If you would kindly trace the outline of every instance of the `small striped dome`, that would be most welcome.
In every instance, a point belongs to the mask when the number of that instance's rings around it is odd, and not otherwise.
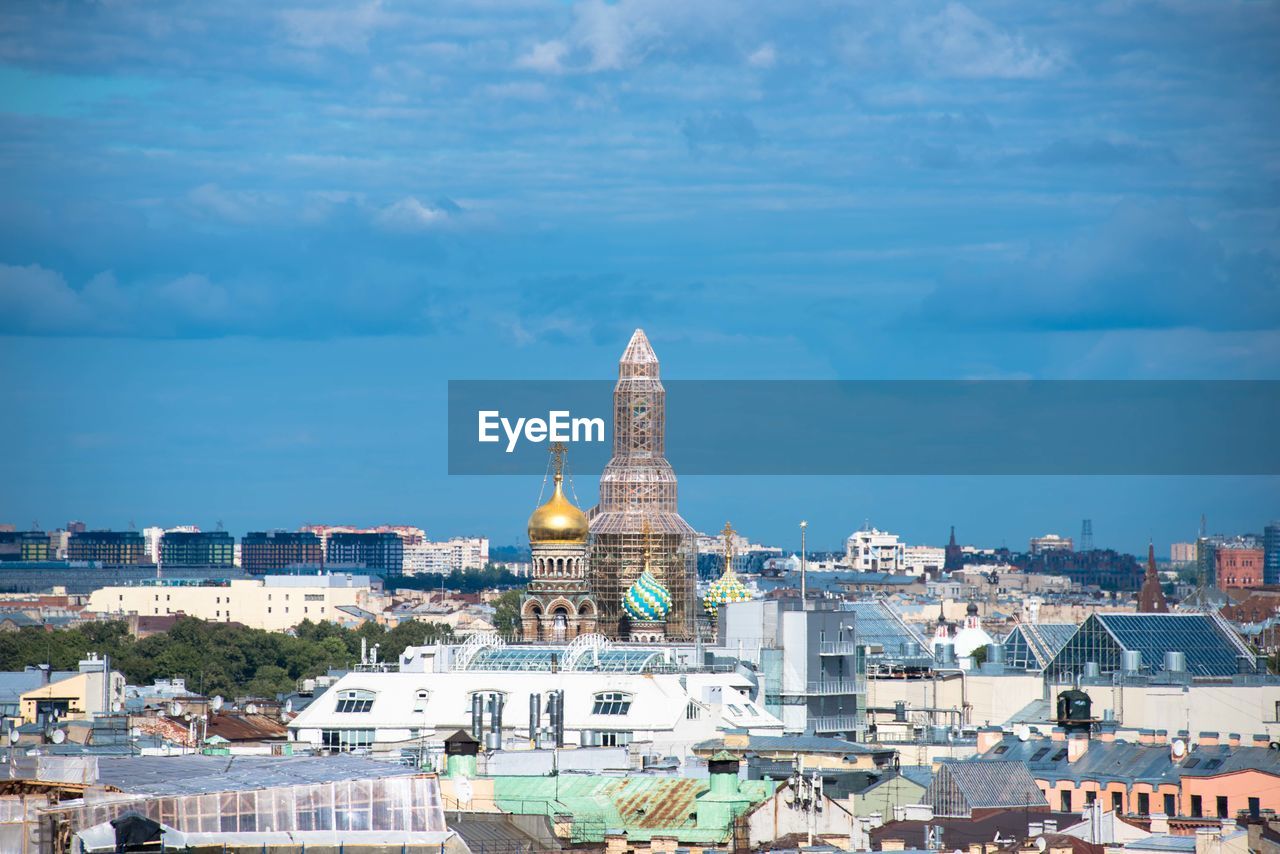
[[[713,582],[704,598],[704,607],[707,612],[714,615],[721,606],[729,603],[747,601],[753,598],[749,589],[737,578],[736,574],[730,568],[720,578]]]
[[[646,569],[629,589],[623,599],[623,608],[632,620],[653,622],[665,620],[670,610],[672,602],[670,592]]]

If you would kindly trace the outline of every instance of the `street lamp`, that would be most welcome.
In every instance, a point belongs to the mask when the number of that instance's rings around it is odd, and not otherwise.
[[[807,521],[802,520],[800,523],[801,539],[801,585],[800,589],[802,604],[802,610],[806,607],[805,604],[807,597],[806,571],[807,567],[806,558],[806,550],[805,543],[806,539]]]

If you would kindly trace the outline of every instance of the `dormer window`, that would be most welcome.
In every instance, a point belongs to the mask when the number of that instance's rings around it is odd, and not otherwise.
[[[335,709],[336,713],[366,713],[370,711],[376,695],[371,691],[356,689],[352,689],[339,692],[337,705]]]
[[[631,695],[620,692],[604,692],[595,694],[592,714],[601,715],[627,715],[632,701]]]

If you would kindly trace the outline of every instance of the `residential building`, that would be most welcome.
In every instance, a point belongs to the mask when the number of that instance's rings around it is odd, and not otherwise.
[[[480,570],[489,564],[489,539],[484,537],[454,537],[444,541],[427,541],[405,545],[403,558],[404,574],[413,575],[428,573],[445,574],[456,571]]]
[[[320,538],[312,532],[269,531],[246,533],[242,539],[241,548],[241,566],[247,573],[259,575],[289,569],[317,569],[323,564],[323,553]]]
[[[377,593],[369,576],[338,573],[321,575],[269,575],[261,578],[202,582],[164,581],[128,586],[105,587],[92,592],[84,611],[119,617],[171,615],[180,614],[214,622],[236,622],[248,627],[281,632],[306,620],[358,625],[366,619],[350,610],[367,608]]]
[[[421,527],[400,525],[382,525],[364,528],[345,525],[305,525],[298,529],[302,532],[313,533],[320,538],[322,549],[327,553],[328,542],[331,535],[338,533],[393,533],[400,537],[406,548],[423,542],[427,539],[424,531]]]
[[[108,564],[139,564],[147,562],[143,535],[136,531],[81,531],[71,533],[68,545],[68,560],[75,562],[82,561],[93,561]]]
[[[50,538],[47,533],[40,531],[0,531],[0,562],[15,561],[46,561],[51,559]]]
[[[906,546],[903,551],[902,567],[908,574],[919,576],[928,574],[936,577],[943,569],[946,559],[946,549],[941,547],[923,546]]]
[[[171,530],[163,533],[160,542],[159,562],[162,567],[167,568],[181,566],[234,567],[234,537],[224,531],[199,532]]]
[[[1176,542],[1171,544],[1170,551],[1170,559],[1172,564],[1179,565],[1196,563],[1196,543],[1192,542]]]
[[[1045,551],[1073,551],[1073,540],[1069,537],[1062,537],[1056,534],[1046,534],[1038,537],[1032,537],[1029,542],[1029,553],[1035,555]]]
[[[404,545],[400,536],[392,532],[336,532],[329,535],[325,556],[326,564],[333,566],[346,566],[363,568],[384,577],[402,575],[404,560]]]
[[[401,748],[428,744],[438,751],[445,735],[464,728],[502,749],[527,749],[533,742],[545,746],[631,746],[635,753],[688,756],[694,745],[738,728],[754,734],[782,734],[783,723],[765,709],[753,678],[736,670],[703,667],[691,662],[692,647],[683,656],[671,647],[612,644],[596,634],[567,645],[507,645],[495,636],[474,636],[465,644],[409,648],[396,669],[368,663],[344,676],[289,724],[291,740],[335,752],[366,750],[397,757]]]
[[[112,712],[124,698],[125,678],[121,673],[111,670],[107,659],[92,653],[79,662],[77,671],[53,672],[47,665],[28,667],[25,671],[0,675],[0,704],[4,716],[29,724],[49,726],[61,721],[86,720]]]
[[[717,621],[716,652],[727,660],[749,663],[757,670],[765,710],[780,719],[787,733],[833,735],[860,740],[865,733],[866,679],[865,649],[855,630],[856,617],[853,612],[835,609],[839,603],[829,600],[811,600],[803,605],[799,599],[759,599],[722,605]]]
[[[850,535],[846,541],[846,561],[852,569],[867,572],[901,572],[904,568],[905,546],[896,535],[867,526]]]

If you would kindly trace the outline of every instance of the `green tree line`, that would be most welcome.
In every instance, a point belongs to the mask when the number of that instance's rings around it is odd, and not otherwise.
[[[332,668],[345,669],[357,664],[362,638],[369,647],[379,644],[379,660],[396,660],[406,647],[453,639],[452,629],[444,624],[407,621],[390,630],[370,622],[352,631],[334,623],[305,621],[289,633],[272,632],[184,617],[166,632],[139,639],[131,637],[124,622],[90,622],[74,628],[50,631],[35,626],[0,635],[0,670],[20,670],[27,665],[48,664],[55,670],[74,670],[90,651],[110,656],[112,668],[123,673],[131,684],[150,684],[157,678],[183,677],[190,690],[207,695],[270,697],[294,690],[297,680],[323,674]]]

